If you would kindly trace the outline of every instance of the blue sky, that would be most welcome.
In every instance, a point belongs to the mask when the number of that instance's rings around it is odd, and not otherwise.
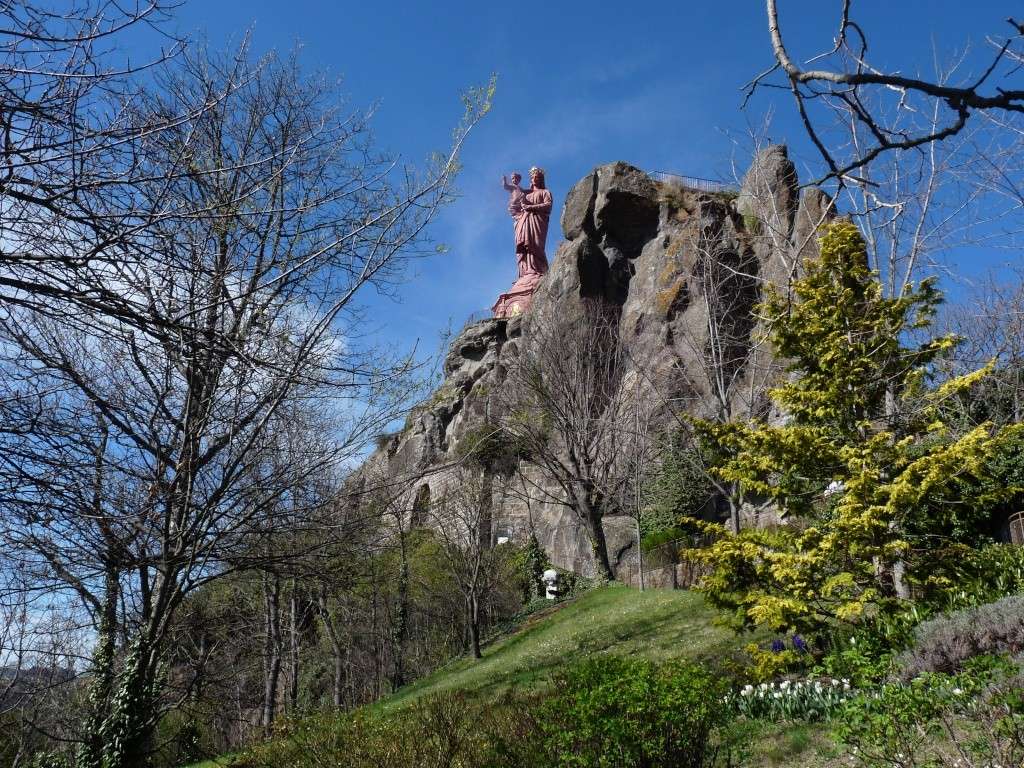
[[[400,302],[379,308],[381,340],[436,349],[438,333],[450,324],[457,330],[470,313],[487,308],[515,277],[509,224],[500,174],[543,165],[558,211],[569,187],[593,166],[621,159],[648,170],[664,170],[705,177],[727,177],[747,163],[746,129],[772,111],[771,138],[786,141],[805,178],[807,164],[820,167],[796,122],[792,103],[783,92],[766,92],[741,111],[741,86],[772,61],[761,0],[721,2],[615,2],[560,0],[545,2],[327,2],[323,0],[188,0],[174,15],[182,33],[204,36],[213,48],[236,41],[251,27],[255,52],[301,44],[303,64],[341,75],[354,105],[381,104],[374,123],[378,144],[412,162],[445,145],[460,114],[459,91],[499,74],[494,109],[478,127],[467,144],[459,187],[463,196],[439,218],[431,235],[450,250],[420,263],[400,292]],[[909,71],[929,68],[934,50],[948,53],[969,43],[982,52],[986,33],[1001,32],[1004,18],[1020,10],[1015,2],[901,1],[860,0],[856,15],[871,35],[873,62]],[[795,58],[805,59],[829,44],[835,31],[839,0],[782,0],[782,21]],[[561,234],[555,225],[549,235],[549,255],[553,255]]]

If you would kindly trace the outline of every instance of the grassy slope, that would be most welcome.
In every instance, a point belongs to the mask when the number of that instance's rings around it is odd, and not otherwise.
[[[704,659],[725,657],[749,640],[712,625],[714,613],[698,594],[684,591],[650,590],[643,593],[615,584],[588,592],[576,600],[533,615],[518,630],[486,646],[481,660],[460,659],[405,687],[371,707],[383,712],[409,703],[423,695],[458,689],[489,695],[513,686],[521,688],[543,685],[554,671],[583,657],[599,652],[642,656],[660,661],[676,658]],[[760,726],[749,734],[754,753],[752,765],[778,766],[782,765],[817,766],[833,764],[819,754],[828,744],[818,725]],[[230,757],[198,764],[192,768],[208,768],[231,765]]]
[[[711,625],[712,612],[698,594],[684,591],[650,590],[640,593],[620,585],[613,584],[587,593],[574,601],[533,616],[518,631],[487,646],[481,660],[461,659],[402,689],[377,704],[375,708],[390,709],[422,695],[445,690],[458,689],[484,693],[496,692],[509,686],[526,687],[543,683],[553,671],[575,660],[594,653],[610,652],[622,655],[639,655],[657,660],[682,657],[707,658],[727,653],[737,645],[735,634]]]

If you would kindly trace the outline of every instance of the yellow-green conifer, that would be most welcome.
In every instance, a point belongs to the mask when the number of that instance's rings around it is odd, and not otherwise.
[[[984,479],[989,458],[1022,426],[998,428],[985,423],[963,434],[953,434],[941,418],[941,399],[963,391],[987,374],[987,368],[928,390],[928,375],[936,358],[957,342],[945,335],[915,344],[910,337],[928,327],[941,297],[930,279],[896,297],[884,297],[877,274],[869,268],[862,237],[852,222],[840,220],[830,226],[821,240],[820,255],[807,261],[803,275],[793,282],[791,297],[769,288],[760,310],[777,357],[785,361],[788,376],[770,395],[785,417],[775,423],[733,424],[697,422],[698,431],[726,457],[714,471],[723,479],[738,482],[747,495],[773,501],[788,524],[776,530],[752,530],[725,536],[699,556],[712,568],[704,586],[714,603],[734,611],[739,624],[808,631],[835,620],[855,621],[881,608],[897,604],[904,585],[917,590],[942,589],[946,560],[972,544],[953,535],[950,519],[975,517],[989,500],[963,493],[964,484]]]

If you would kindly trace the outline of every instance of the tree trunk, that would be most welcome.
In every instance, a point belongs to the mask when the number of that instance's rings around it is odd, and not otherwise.
[[[591,544],[598,576],[607,581],[613,581],[615,577],[607,550],[607,545],[602,522],[603,517],[600,501],[600,496],[589,489],[578,487],[575,491],[575,510],[587,529]]]
[[[493,544],[493,521],[492,517],[493,495],[493,474],[485,470],[482,474],[479,503],[481,511],[477,533],[479,541],[478,545],[481,550],[488,550]]]
[[[345,651],[338,632],[334,624],[334,620],[327,606],[326,598],[322,594],[319,600],[319,610],[326,634],[330,644],[333,660],[333,670],[332,703],[335,708],[342,708],[344,704],[343,694],[345,682]]]
[[[335,651],[334,660],[334,671],[332,693],[332,702],[334,707],[340,709],[344,707],[345,668],[344,657],[340,649]]]
[[[740,503],[735,497],[730,495],[728,499],[729,511],[730,529],[733,534],[739,534],[740,530]]]
[[[299,608],[297,590],[294,578],[291,585],[290,608],[290,623],[289,627],[290,637],[290,669],[288,699],[289,710],[294,713],[297,708],[299,685],[300,659],[300,637],[298,612]]]
[[[596,568],[600,577],[609,582],[615,580],[615,573],[612,567],[608,553],[606,540],[602,522],[602,515],[591,509],[588,513],[586,519],[587,528],[591,539]]]
[[[478,600],[475,596],[471,596],[468,602],[469,625],[471,646],[471,650],[474,658],[479,659],[482,657],[480,645],[480,631],[479,604]]]
[[[399,535],[400,555],[400,568],[397,589],[397,606],[392,630],[393,664],[391,683],[392,690],[396,690],[405,684],[404,654],[408,625],[408,595],[409,573],[408,561],[406,549],[405,533],[400,531]]]
[[[639,591],[643,592],[645,588],[644,566],[640,517],[638,514],[635,520],[636,524],[637,557],[638,567],[638,581]]]
[[[78,762],[84,768],[99,768],[102,764],[105,747],[102,730],[108,715],[108,710],[114,692],[116,647],[115,639],[119,586],[116,571],[108,562],[105,578],[105,589],[96,647],[93,660],[94,665],[93,679],[90,685],[89,697],[91,705],[87,717]]]
[[[906,579],[906,561],[902,558],[898,558],[892,565],[892,579],[894,592],[900,600],[909,600],[911,596],[909,585]],[[892,385],[886,387],[885,400],[885,407],[887,423],[894,435],[898,435],[898,420],[899,414],[896,395]],[[898,525],[894,520],[890,525],[890,531],[897,536],[901,534]]]
[[[277,696],[281,666],[280,590],[280,577],[275,574],[271,579],[264,579],[265,614],[264,679],[264,696],[261,723],[265,731],[269,732],[275,717]]]

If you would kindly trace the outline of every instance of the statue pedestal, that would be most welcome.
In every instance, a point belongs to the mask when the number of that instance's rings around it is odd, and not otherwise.
[[[501,294],[492,308],[495,317],[508,317],[524,313],[529,307],[533,296],[543,276],[542,274],[532,273],[519,277],[508,292]]]

